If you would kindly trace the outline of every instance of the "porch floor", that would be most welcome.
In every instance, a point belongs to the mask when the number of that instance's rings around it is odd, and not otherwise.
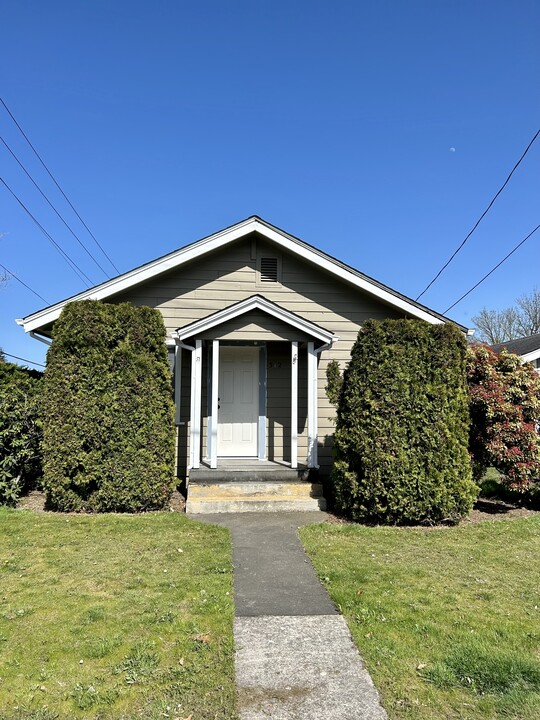
[[[189,483],[198,482],[208,483],[217,482],[265,482],[304,482],[312,479],[313,472],[306,466],[300,466],[296,469],[290,468],[290,463],[265,460],[259,460],[255,458],[218,458],[217,469],[211,469],[208,463],[202,461],[199,469],[191,469],[189,473]]]

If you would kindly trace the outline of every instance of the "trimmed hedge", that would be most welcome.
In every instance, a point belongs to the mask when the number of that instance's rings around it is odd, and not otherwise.
[[[66,511],[138,511],[164,508],[176,484],[174,474],[175,438],[171,379],[165,343],[165,328],[159,311],[146,307],[134,307],[128,303],[109,305],[94,300],[67,304],[54,327],[53,341],[48,353],[45,375],[43,410],[44,432],[44,486],[50,508]]]
[[[39,414],[39,404],[42,381],[42,373],[0,360],[0,505],[14,505],[20,495],[38,485],[41,477],[41,424]]]
[[[331,477],[336,509],[356,520],[390,523],[419,523],[456,522],[470,512],[478,490],[472,480],[468,449],[468,397],[465,362],[466,342],[461,332],[451,324],[432,325],[416,320],[369,321],[365,323],[353,348],[350,363],[345,372],[339,399],[335,440],[335,461]]]

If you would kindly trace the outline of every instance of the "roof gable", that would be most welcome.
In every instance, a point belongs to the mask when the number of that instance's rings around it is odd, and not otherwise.
[[[411,317],[422,319],[434,325],[449,321],[449,319],[397,292],[299,239],[257,217],[253,216],[245,220],[134,269],[60,302],[52,305],[17,321],[27,332],[38,331],[55,321],[59,316],[64,306],[69,302],[90,299],[105,300],[142,283],[229,244],[254,232],[259,234],[276,245],[312,263],[337,277],[392,306]]]
[[[254,310],[260,310],[305,333],[324,343],[331,343],[339,339],[331,332],[290,311],[283,308],[260,295],[255,295],[229,306],[202,319],[189,324],[178,329],[174,335],[178,340],[183,341],[192,336],[201,334],[226,322]]]

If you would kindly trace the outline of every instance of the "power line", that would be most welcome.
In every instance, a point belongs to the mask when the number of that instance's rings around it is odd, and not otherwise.
[[[64,198],[92,238],[96,244],[118,274],[121,273],[109,256],[78,212],[69,199],[49,169],[12,113],[4,101],[0,96],[0,102],[3,106],[11,118],[42,165]]]
[[[51,304],[28,285],[15,274],[2,264],[0,262],[0,267],[26,288],[39,298],[48,305]]]
[[[443,314],[447,313],[459,303],[489,277],[494,272],[508,259],[536,232],[540,229],[540,225],[538,225],[522,240],[496,265],[479,281],[455,302],[445,310]]]
[[[94,284],[86,274],[67,254],[45,229],[34,216],[15,193],[2,177],[0,177],[0,181],[8,190],[43,233],[63,257],[68,264],[85,284],[89,286]]]
[[[505,188],[515,171],[527,154],[532,145],[540,134],[540,127],[513,168],[503,184],[492,199],[489,204],[468,234],[459,246],[420,294],[416,299],[417,302],[427,291],[439,277],[446,268],[460,251],[475,231],[485,216],[489,211],[498,197]]]
[[[42,367],[45,367],[45,365],[41,363],[39,363],[23,358],[13,355],[2,350],[1,353],[2,354],[8,357],[10,357],[30,364]]]
[[[56,214],[69,231],[88,255],[105,275],[110,279],[110,275],[104,269],[91,252],[87,248],[74,231],[65,220],[57,209],[42,190],[20,160],[2,136],[0,134],[0,140],[39,192]]]

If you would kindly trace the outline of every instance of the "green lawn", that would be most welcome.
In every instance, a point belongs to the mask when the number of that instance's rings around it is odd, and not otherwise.
[[[321,525],[303,528],[300,534],[321,578],[344,615],[391,719],[433,720],[503,718],[538,720],[540,713],[540,517],[432,529]]]
[[[232,570],[228,532],[222,529],[196,523],[177,513],[86,516],[41,514],[0,509],[0,719],[41,720],[81,718],[106,719],[161,718],[230,720],[235,717],[232,626],[233,616]]]

